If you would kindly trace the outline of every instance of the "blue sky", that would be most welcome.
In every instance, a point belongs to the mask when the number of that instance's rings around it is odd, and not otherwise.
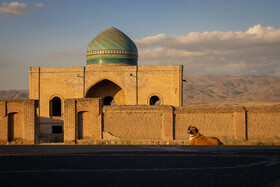
[[[90,41],[98,34],[110,26],[114,26],[122,31],[135,41],[139,51],[139,65],[155,65],[178,64],[184,65],[184,75],[215,74],[244,75],[280,75],[280,64],[278,51],[280,51],[280,10],[280,0],[274,0],[152,0],[143,0],[139,1],[123,0],[116,1],[112,0],[101,1],[89,0],[32,0],[12,1],[0,0],[0,90],[11,89],[28,89],[28,67],[49,66],[82,66],[86,65],[85,56],[85,51]]]

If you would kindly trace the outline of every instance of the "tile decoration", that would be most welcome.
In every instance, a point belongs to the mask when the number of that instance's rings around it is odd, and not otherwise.
[[[138,51],[136,46],[132,40],[126,35],[119,30],[113,27],[110,27],[102,32],[98,35],[90,42],[86,51],[86,56],[87,64],[93,64],[114,63],[121,64],[137,65],[138,55]]]

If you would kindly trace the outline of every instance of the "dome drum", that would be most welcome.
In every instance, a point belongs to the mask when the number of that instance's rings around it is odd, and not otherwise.
[[[137,52],[132,51],[118,50],[98,50],[94,51],[90,51],[86,53],[87,56],[91,55],[102,54],[124,54],[137,56],[138,55]]]

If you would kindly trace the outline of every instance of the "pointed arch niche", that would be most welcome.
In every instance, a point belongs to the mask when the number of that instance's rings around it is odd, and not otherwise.
[[[126,99],[125,94],[122,88],[110,80],[105,79],[97,83],[87,90],[86,97],[89,98],[101,98],[103,102],[103,105],[125,105],[126,103]]]

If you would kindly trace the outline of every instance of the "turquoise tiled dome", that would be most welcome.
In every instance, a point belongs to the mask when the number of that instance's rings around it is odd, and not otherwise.
[[[138,55],[138,51],[136,46],[132,40],[127,36],[119,30],[113,27],[110,27],[102,32],[93,39],[89,44],[87,48],[86,55],[87,65],[94,64],[118,64],[137,65]]]

